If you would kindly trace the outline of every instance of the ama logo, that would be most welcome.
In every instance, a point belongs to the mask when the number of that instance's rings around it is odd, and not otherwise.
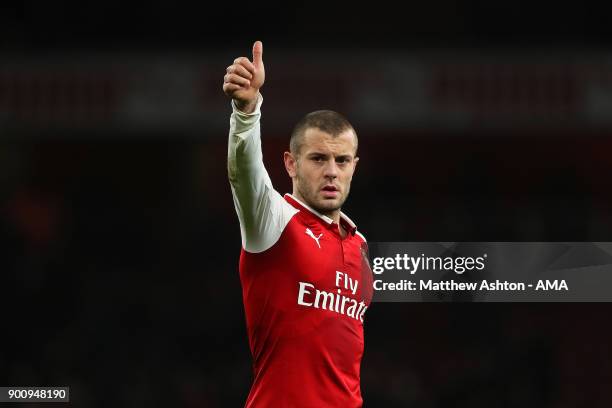
[[[565,280],[538,280],[537,286],[536,286],[535,290],[569,290],[567,284]]]

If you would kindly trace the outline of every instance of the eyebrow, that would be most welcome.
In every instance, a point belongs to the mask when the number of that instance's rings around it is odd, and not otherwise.
[[[328,157],[331,155],[327,153],[317,152],[311,152],[306,155],[308,157],[318,157],[316,156]],[[353,156],[350,154],[342,154],[335,157],[337,159],[341,158],[342,159],[352,158]]]

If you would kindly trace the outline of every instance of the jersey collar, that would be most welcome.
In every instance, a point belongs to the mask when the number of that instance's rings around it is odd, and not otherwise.
[[[299,200],[294,196],[292,194],[286,193],[284,197],[292,204],[295,206],[302,207],[325,222],[327,225],[331,225],[334,221],[329,217],[320,213],[304,203]],[[340,210],[340,216],[341,222],[347,231],[354,235],[357,228],[355,223],[345,214]]]

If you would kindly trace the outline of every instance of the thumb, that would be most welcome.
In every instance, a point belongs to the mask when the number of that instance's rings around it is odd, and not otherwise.
[[[253,46],[253,64],[258,68],[262,66],[263,66],[263,61],[262,57],[263,51],[263,45],[261,41],[256,41]]]

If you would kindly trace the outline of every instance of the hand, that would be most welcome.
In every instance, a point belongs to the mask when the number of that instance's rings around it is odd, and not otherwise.
[[[249,61],[247,57],[240,57],[235,59],[233,64],[227,67],[227,73],[224,77],[223,90],[225,94],[233,99],[240,110],[247,113],[251,113],[255,108],[259,89],[263,86],[265,79],[265,71],[262,58],[263,50],[263,45],[260,41],[256,41],[253,46],[253,62]]]

